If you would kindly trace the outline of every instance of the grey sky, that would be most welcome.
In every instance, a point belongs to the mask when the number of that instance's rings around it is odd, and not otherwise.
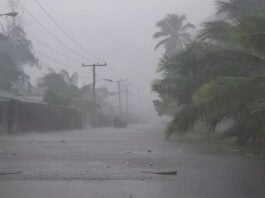
[[[155,23],[164,17],[167,13],[186,14],[189,21],[197,25],[211,15],[214,9],[213,0],[118,0],[39,0],[42,4],[59,23],[75,38],[87,49],[101,58],[107,61],[110,66],[107,68],[99,68],[98,71],[99,78],[111,78],[113,79],[126,78],[137,87],[142,87],[145,96],[150,95],[150,87],[151,81],[155,78],[155,74],[161,51],[154,52],[154,47],[157,41],[152,39],[152,35],[156,30]],[[90,63],[73,54],[60,45],[52,38],[25,12],[24,14],[25,22],[25,28],[28,34],[36,37],[40,40],[74,58],[80,60],[80,64],[72,62],[50,51],[34,42],[34,48],[63,62],[65,62],[74,69],[68,70],[72,72],[77,68],[81,71],[81,62]],[[68,45],[77,51],[81,53],[83,52],[63,35],[41,10],[34,0],[20,0],[31,11],[33,15],[52,31],[57,36]],[[62,65],[56,64],[40,55],[39,59],[48,64],[57,68],[63,68]],[[91,83],[91,78],[85,76],[81,73],[80,80],[82,84],[87,83]],[[0,12],[5,12],[7,0],[1,0],[0,5]],[[32,72],[36,76],[40,71],[35,70]],[[92,62],[98,62],[97,60]]]

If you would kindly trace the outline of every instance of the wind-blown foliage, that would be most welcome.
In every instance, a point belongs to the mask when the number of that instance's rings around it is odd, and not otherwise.
[[[39,79],[38,85],[38,89],[44,93],[43,101],[47,103],[59,106],[72,107],[76,108],[81,114],[86,123],[88,122],[92,122],[92,113],[96,114],[96,119],[94,125],[101,126],[108,124],[110,124],[111,116],[108,116],[113,112],[113,108],[111,104],[106,99],[112,94],[106,87],[102,87],[96,88],[96,95],[97,101],[93,103],[93,94],[91,85],[86,85],[80,88],[76,85],[77,83],[78,77],[76,73],[73,73],[71,76],[66,70],[62,70],[59,72],[52,72],[45,75]]]
[[[159,71],[163,76],[153,84],[153,90],[157,92],[164,103],[163,96],[167,96],[182,108],[176,112],[173,121],[169,124],[167,132],[169,136],[175,133],[184,133],[193,129],[198,121],[202,121],[209,126],[209,131],[214,131],[217,124],[226,119],[230,119],[234,120],[234,125],[225,132],[226,136],[235,136],[240,144],[245,144],[250,141],[260,147],[265,146],[265,57],[265,2],[257,0],[250,1],[248,0],[218,0],[216,4],[217,6],[217,19],[205,22],[203,28],[199,33],[197,38],[187,45],[177,54],[169,58],[163,58],[159,67]]]
[[[22,23],[20,21],[20,17],[15,17],[17,18],[12,18],[8,20],[1,26],[0,37],[0,88],[10,91],[12,84],[13,83],[18,80],[19,77],[25,75],[23,68],[24,65],[37,65],[38,61],[34,54],[32,49],[32,45],[31,41],[27,39],[27,35],[24,31]],[[14,12],[16,4],[14,1],[9,1],[10,12]]]
[[[155,50],[164,45],[165,49],[165,53],[167,56],[171,56],[175,54],[179,49],[183,49],[186,43],[190,40],[191,36],[188,32],[190,29],[194,29],[196,27],[190,23],[185,23],[186,19],[186,15],[180,15],[170,14],[160,21],[158,21],[156,25],[161,30],[153,35],[153,38],[157,39],[160,38],[164,38],[155,46]]]
[[[74,98],[78,95],[79,91],[79,90],[77,86],[73,84],[69,84],[68,79],[65,79],[65,76],[69,76],[69,74],[64,70],[60,73],[50,73],[41,78],[39,81],[38,87],[43,90],[45,90],[45,93],[44,102],[46,102],[59,105],[69,105],[73,102]]]

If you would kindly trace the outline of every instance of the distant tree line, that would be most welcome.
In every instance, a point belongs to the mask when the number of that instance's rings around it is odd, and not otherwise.
[[[93,124],[97,126],[112,125],[112,116],[110,115],[113,111],[113,106],[106,100],[112,93],[108,89],[104,87],[100,87],[96,89],[96,93],[97,103],[93,102],[92,84],[83,86],[79,88],[77,85],[78,79],[78,74],[74,72],[71,76],[66,70],[62,70],[59,72],[51,72],[47,74],[40,78],[37,87],[38,90],[42,92],[43,96],[43,102],[54,105],[75,108],[80,112],[82,116],[83,122],[92,123],[92,112],[94,112],[96,117]]]

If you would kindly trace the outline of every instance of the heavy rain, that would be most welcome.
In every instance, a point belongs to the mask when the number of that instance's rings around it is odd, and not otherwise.
[[[265,198],[265,0],[259,0],[74,0],[0,0],[0,198],[162,198]]]

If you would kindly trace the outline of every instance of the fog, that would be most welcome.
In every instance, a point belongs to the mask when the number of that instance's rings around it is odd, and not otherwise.
[[[155,25],[157,21],[172,13],[179,14],[185,14],[190,22],[198,26],[202,21],[211,16],[213,9],[213,0],[196,1],[191,0],[105,0],[42,0],[41,3],[64,29],[90,52],[102,60],[101,62],[107,62],[107,67],[97,69],[97,78],[119,79],[128,79],[128,83],[131,84],[130,88],[132,100],[137,101],[142,97],[144,106],[148,106],[150,110],[153,108],[152,99],[157,96],[151,94],[151,82],[155,79],[157,66],[163,49],[154,52],[154,46],[159,41],[153,40],[152,36],[157,30]],[[27,68],[27,73],[31,75],[31,80],[35,83],[37,78],[41,76],[46,71],[48,67],[58,71],[63,68],[72,73],[76,71],[79,73],[79,85],[89,84],[92,83],[92,76],[89,68],[81,69],[81,63],[92,64],[100,61],[87,54],[64,35],[38,6],[34,0],[23,0],[21,1],[32,14],[35,17],[55,35],[70,47],[83,55],[90,58],[90,62],[81,58],[67,49],[51,37],[25,10],[18,8],[20,14],[23,18],[24,27],[27,34],[36,38],[40,41],[76,59],[81,62],[73,62],[59,55],[44,47],[34,40],[32,40],[36,55],[39,59],[43,69],[41,70],[35,68],[31,69]],[[38,53],[39,51],[56,59],[63,63],[67,63],[70,67],[66,67],[45,57]],[[0,11],[4,13],[7,9],[7,1],[1,0],[0,5]],[[139,88],[142,95],[138,96]]]
[[[77,197],[124,198],[162,198],[188,197],[193,198],[253,197],[264,198],[265,192],[265,124],[265,1],[258,0],[94,0],[0,0],[0,197],[17,198]]]

